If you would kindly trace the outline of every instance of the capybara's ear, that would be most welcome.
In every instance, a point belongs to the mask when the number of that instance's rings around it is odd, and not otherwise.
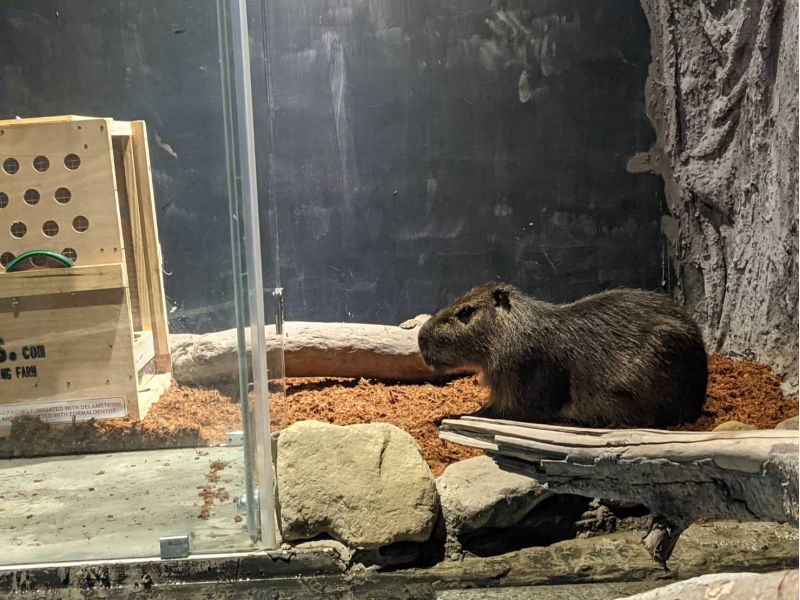
[[[510,305],[509,293],[507,289],[503,288],[497,288],[493,293],[494,303],[496,307],[500,307],[508,310],[511,308]]]

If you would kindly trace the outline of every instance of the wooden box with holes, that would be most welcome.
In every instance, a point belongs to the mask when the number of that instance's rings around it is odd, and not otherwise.
[[[141,419],[172,381],[160,248],[158,240],[145,122],[122,122],[107,118],[67,116],[0,121],[0,301],[0,437],[9,433],[14,416],[30,415],[54,424],[129,416]]]

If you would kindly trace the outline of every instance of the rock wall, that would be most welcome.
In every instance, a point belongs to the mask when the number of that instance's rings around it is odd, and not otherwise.
[[[702,326],[710,350],[769,363],[786,376],[786,390],[797,395],[798,319],[798,157],[797,0],[640,0],[651,28],[652,61],[646,89],[648,114],[656,129],[657,140],[647,156],[632,160],[629,168],[655,171],[663,177],[669,214],[661,225],[669,238],[674,292],[694,314]]]

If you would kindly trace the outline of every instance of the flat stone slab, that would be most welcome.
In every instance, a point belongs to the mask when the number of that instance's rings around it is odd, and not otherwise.
[[[151,557],[160,555],[160,536],[189,534],[191,553],[211,553],[252,549],[245,521],[235,522],[236,510],[232,498],[245,492],[242,447],[226,448],[178,449],[23,459],[0,460],[0,528],[3,546],[0,555],[0,565],[103,559]],[[228,501],[214,501],[208,520],[198,518],[203,502],[198,488],[209,485],[230,493]],[[226,461],[230,465],[218,471],[219,481],[211,484],[207,477],[213,461]]]

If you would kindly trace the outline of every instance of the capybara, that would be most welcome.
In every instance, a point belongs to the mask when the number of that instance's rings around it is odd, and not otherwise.
[[[441,370],[472,367],[481,372],[490,387],[490,399],[475,415],[531,422],[568,422],[585,426],[614,427],[664,427],[697,419],[704,405],[708,374],[707,356],[699,326],[666,295],[637,289],[616,289],[593,294],[570,304],[553,304],[533,299],[509,284],[488,283],[474,288],[432,316],[419,330],[419,346],[426,364]]]

